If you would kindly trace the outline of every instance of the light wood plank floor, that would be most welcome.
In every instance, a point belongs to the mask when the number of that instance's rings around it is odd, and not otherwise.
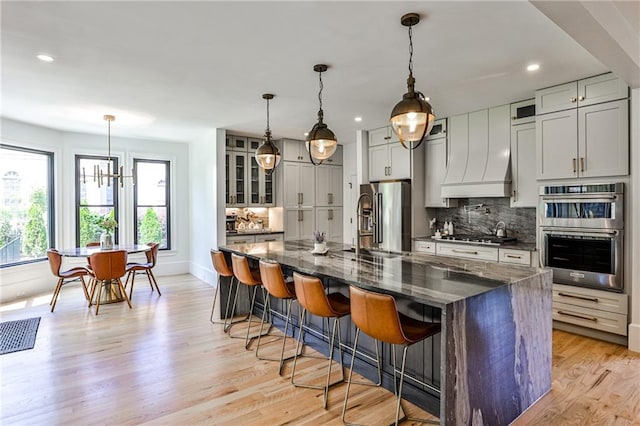
[[[24,424],[235,424],[339,424],[345,387],[340,384],[329,393],[329,410],[322,410],[322,392],[314,390],[295,388],[288,381],[289,365],[283,377],[278,376],[274,362],[257,360],[253,351],[245,351],[241,340],[231,339],[216,325],[209,323],[209,311],[214,289],[190,275],[158,278],[163,296],[151,292],[144,279],[138,280],[131,310],[124,304],[104,305],[97,317],[85,305],[80,287],[73,284],[63,288],[54,314],[49,312],[49,294],[0,307],[0,321],[42,316],[35,349],[0,356],[0,421],[1,425]],[[634,354],[619,346],[555,331],[554,336],[554,381],[552,391],[516,421],[516,425],[590,425],[640,425],[640,354]],[[382,424],[393,417],[393,395],[382,389],[353,386],[350,418],[365,424]],[[324,361],[306,358],[299,363],[300,380],[323,377]],[[429,417],[426,413],[406,403],[408,415]],[[269,345],[275,353],[278,345]]]

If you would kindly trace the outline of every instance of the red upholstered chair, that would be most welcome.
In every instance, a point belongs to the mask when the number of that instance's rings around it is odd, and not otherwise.
[[[127,252],[124,250],[106,251],[93,253],[90,257],[90,262],[93,269],[95,284],[93,287],[90,299],[93,300],[96,289],[98,290],[96,301],[96,315],[98,315],[100,305],[101,295],[103,287],[108,287],[109,290],[115,293],[117,292],[110,287],[117,285],[117,290],[131,309],[131,303],[120,277],[125,276],[127,261]]]
[[[47,250],[47,255],[52,274],[58,278],[58,280],[50,303],[51,307],[51,312],[53,312],[61,289],[64,284],[77,280],[80,280],[87,301],[89,301],[89,296],[86,284],[84,280],[84,276],[89,275],[89,271],[83,267],[75,267],[61,272],[62,256],[58,251],[54,249]]]
[[[400,421],[401,400],[407,350],[411,345],[430,337],[440,332],[440,324],[423,322],[406,316],[398,312],[395,300],[392,296],[368,291],[363,289],[351,286],[350,291],[351,317],[356,329],[353,352],[357,352],[358,339],[361,331],[378,341],[392,345],[391,349],[394,378],[394,387],[397,398],[395,418],[395,426]],[[343,407],[342,418],[343,422],[347,423],[345,419],[352,376],[355,356],[353,356],[351,363]],[[399,386],[396,386],[396,345],[403,346],[402,366],[400,371]],[[411,420],[426,423],[440,423],[428,420],[408,418]]]
[[[125,288],[129,283],[129,279],[131,279],[131,285],[129,294],[129,298],[131,299],[134,285],[135,278],[135,274],[142,273],[146,274],[152,291],[154,290],[154,285],[160,296],[161,294],[154,275],[152,271],[156,264],[159,245],[158,243],[149,243],[150,250],[146,251],[145,253],[147,261],[142,263],[128,263],[126,266],[126,271],[127,275],[125,283]]]

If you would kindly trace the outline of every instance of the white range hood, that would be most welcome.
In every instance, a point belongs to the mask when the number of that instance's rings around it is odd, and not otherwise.
[[[510,105],[497,107],[451,117],[449,124],[449,132],[450,154],[446,174],[441,187],[441,198],[499,197],[509,197],[511,193],[510,142]]]

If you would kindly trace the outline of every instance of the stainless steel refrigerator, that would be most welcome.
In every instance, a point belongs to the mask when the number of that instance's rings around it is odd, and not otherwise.
[[[361,247],[391,252],[407,252],[411,250],[411,195],[410,184],[402,181],[396,182],[387,182],[364,184],[360,186],[358,225],[359,229]]]

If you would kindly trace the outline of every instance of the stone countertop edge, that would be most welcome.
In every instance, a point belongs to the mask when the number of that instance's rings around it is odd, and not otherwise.
[[[306,274],[336,279],[345,283],[371,290],[410,298],[420,303],[443,308],[449,304],[485,293],[501,287],[529,283],[532,277],[547,274],[551,275],[551,271],[534,267],[499,264],[495,262],[453,258],[417,253],[408,256],[396,255],[392,258],[374,256],[373,262],[362,256],[360,261],[352,262],[355,258],[354,253],[344,251],[348,246],[329,242],[329,254],[325,256],[315,256],[311,253],[312,243],[304,241],[238,244],[232,244],[220,247],[220,249],[244,255],[256,260],[267,259],[278,262]]]
[[[476,244],[468,242],[461,242],[453,240],[437,239],[430,236],[421,236],[412,238],[412,240],[417,241],[426,241],[442,243],[455,244],[455,243],[469,245],[488,247],[495,247],[501,249],[510,249],[528,251],[533,252],[537,251],[536,243],[519,242],[501,245],[499,247],[498,245]]]
[[[226,232],[227,237],[228,236],[234,236],[251,235],[258,234],[262,235],[275,234],[284,234],[284,231],[260,231],[252,230],[248,231],[244,230],[246,231],[236,232]]]

